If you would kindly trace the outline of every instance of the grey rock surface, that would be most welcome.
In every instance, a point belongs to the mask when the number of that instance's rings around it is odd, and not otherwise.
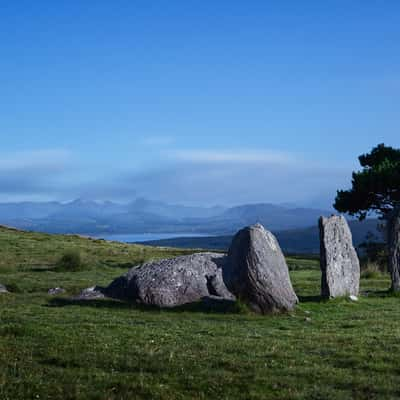
[[[131,300],[144,304],[162,307],[172,307],[199,301],[205,298],[213,296],[223,299],[231,300],[235,297],[229,292],[224,283],[222,271],[226,264],[227,256],[215,253],[199,253],[193,255],[183,256],[172,259],[166,259],[134,267],[125,274],[113,281],[103,292],[108,297]]]
[[[229,250],[227,267],[224,271],[224,278],[228,288],[234,295],[244,301],[256,312],[265,314],[292,310],[298,301],[292,286],[285,258],[275,237],[260,224],[257,224],[240,230],[234,237]]]
[[[8,291],[6,287],[4,285],[0,284],[0,293],[8,293]]]
[[[400,291],[400,207],[397,207],[392,213],[389,218],[388,231],[389,253],[389,270],[391,275],[392,287],[392,291]]]
[[[359,292],[360,266],[358,257],[353,245],[351,231],[345,218],[341,216],[332,216],[328,218],[321,217],[319,221],[320,237],[320,263],[322,275],[321,282],[321,297],[330,298],[354,295],[358,296]]]
[[[78,296],[74,297],[74,300],[87,300],[100,299],[105,298],[105,296],[103,292],[103,288],[101,288],[97,286],[93,286],[82,290]]]
[[[60,287],[56,287],[54,288],[50,288],[47,293],[49,294],[47,295],[55,295],[62,294],[66,292],[65,289],[64,289]]]

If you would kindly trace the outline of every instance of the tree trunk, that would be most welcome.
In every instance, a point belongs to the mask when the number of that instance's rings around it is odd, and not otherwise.
[[[392,286],[391,289],[396,292],[400,292],[400,206],[395,210],[394,210],[388,221],[388,233],[389,255],[389,271],[391,275]]]

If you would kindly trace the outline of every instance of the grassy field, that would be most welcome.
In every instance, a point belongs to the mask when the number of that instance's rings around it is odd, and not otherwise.
[[[400,298],[388,296],[389,279],[383,275],[362,281],[363,295],[358,303],[343,299],[326,302],[320,302],[318,261],[295,257],[288,260],[295,289],[301,301],[295,312],[278,316],[259,316],[248,313],[242,307],[210,309],[199,307],[184,307],[174,310],[154,310],[110,300],[71,302],[68,297],[83,288],[95,284],[106,284],[135,264],[150,259],[186,253],[176,250],[148,248],[80,238],[76,236],[53,236],[21,232],[0,228],[0,282],[10,287],[13,293],[0,295],[0,399],[258,399],[400,399]],[[84,258],[84,268],[73,272],[55,270],[55,264],[63,252],[78,248]],[[55,298],[47,295],[47,289],[60,285],[68,290],[66,296]]]

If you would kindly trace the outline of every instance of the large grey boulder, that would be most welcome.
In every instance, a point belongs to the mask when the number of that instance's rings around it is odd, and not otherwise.
[[[392,291],[400,291],[400,206],[393,211],[389,217],[388,226],[389,257],[389,270],[391,275],[392,285]]]
[[[293,309],[298,300],[292,286],[286,261],[276,238],[259,223],[241,230],[234,236],[229,250],[227,267],[224,271],[225,282],[232,293],[246,303],[255,311],[262,314],[276,312],[289,311]]]
[[[115,280],[106,288],[101,291],[108,297],[131,300],[144,304],[162,307],[172,307],[194,302],[213,296],[223,299],[233,300],[234,296],[228,291],[223,281],[222,270],[225,266],[227,257],[223,255],[214,253],[200,253],[192,255],[183,256],[172,259],[166,259],[134,267],[125,274]]]
[[[359,260],[352,241],[352,235],[346,219],[342,216],[332,216],[328,218],[321,217],[319,221],[320,237],[320,265],[322,274],[321,285],[321,297],[330,298],[353,295],[357,296],[359,292],[360,268]]]

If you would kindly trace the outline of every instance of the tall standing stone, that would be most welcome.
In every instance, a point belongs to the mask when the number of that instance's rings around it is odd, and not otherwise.
[[[319,221],[320,237],[320,263],[322,275],[321,286],[321,293],[322,297],[332,298],[350,295],[358,295],[359,291],[360,269],[359,260],[352,241],[352,235],[348,224],[344,217],[340,216],[332,216],[328,218],[321,217]]]
[[[396,208],[389,218],[388,228],[389,256],[389,270],[391,275],[392,285],[392,291],[400,291],[400,207]]]
[[[298,300],[291,283],[288,268],[283,254],[275,237],[260,224],[257,224],[240,230],[234,237],[229,250],[227,267],[223,270],[225,283],[231,292],[250,306],[254,311],[265,314],[266,313],[286,311],[293,309]]]

